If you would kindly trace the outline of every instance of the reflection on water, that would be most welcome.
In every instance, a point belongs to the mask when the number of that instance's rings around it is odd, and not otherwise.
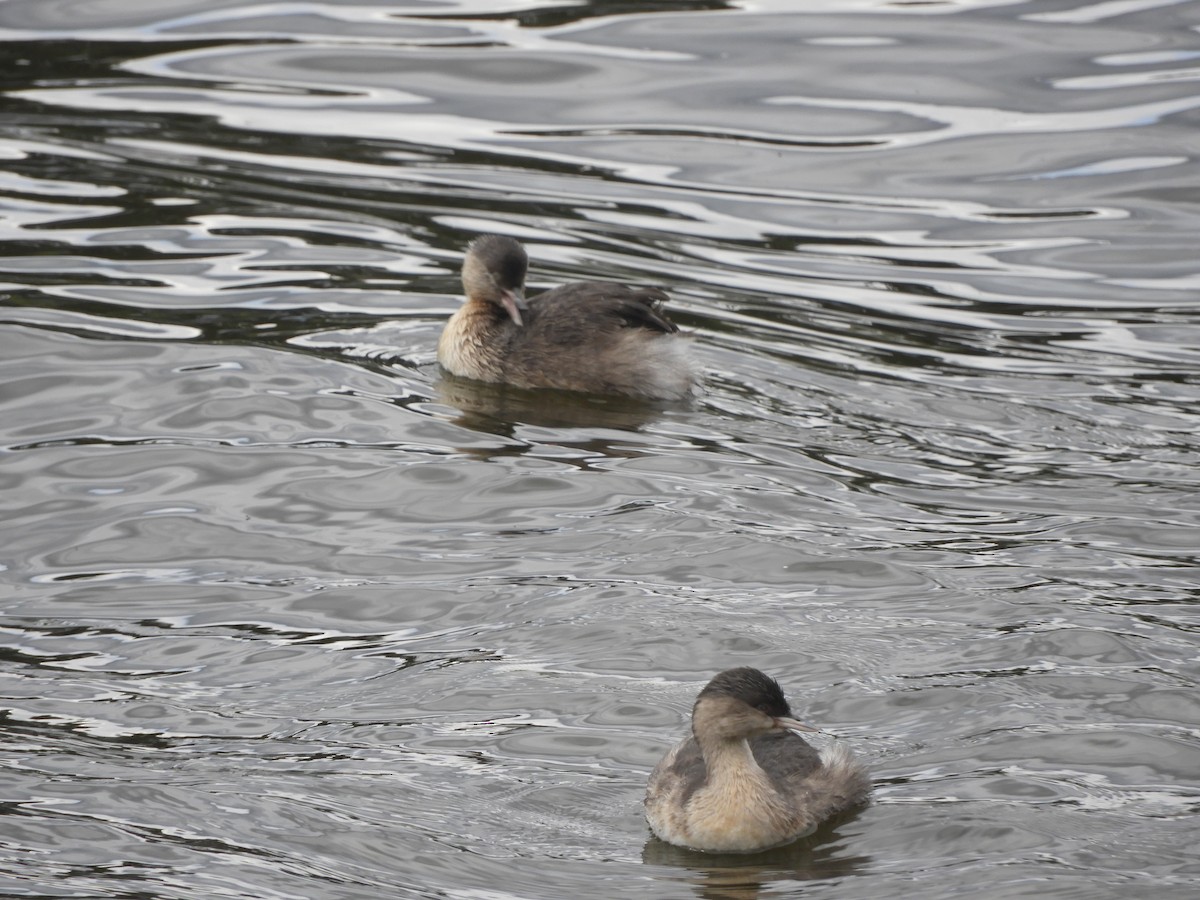
[[[865,873],[872,862],[870,856],[853,853],[854,838],[838,833],[853,828],[841,824],[858,816],[857,810],[825,822],[811,835],[790,845],[748,855],[702,853],[674,846],[651,836],[643,848],[642,859],[646,864],[675,868],[691,874],[687,882],[695,886],[694,896],[715,900],[749,900],[772,895],[782,887],[800,890],[812,883],[835,882]]]
[[[989,896],[1191,896],[1197,835],[1195,622],[1200,323],[1196,305],[1195,3],[779,3],[319,3],[11,1],[0,6],[4,125],[0,132],[0,446],[4,831],[0,891],[7,896],[690,897],[962,895],[986,879]],[[748,663],[778,674],[797,707],[851,742],[877,777],[874,805],[796,845],[749,858],[701,856],[648,840],[640,802],[648,772],[682,727],[694,692],[718,669]],[[531,248],[530,290],[579,279],[661,284],[705,371],[705,393],[689,408],[472,385],[437,374],[435,339],[458,301],[461,249],[476,233],[514,234]]]
[[[632,398],[579,395],[571,392],[547,390],[522,390],[503,385],[476,382],[443,374],[435,386],[437,400],[463,413],[455,420],[462,426],[486,433],[512,435],[519,424],[552,429],[584,428],[588,431],[586,438],[591,440],[607,429],[616,430],[618,440],[625,438],[618,432],[632,430],[663,417],[671,406]]]

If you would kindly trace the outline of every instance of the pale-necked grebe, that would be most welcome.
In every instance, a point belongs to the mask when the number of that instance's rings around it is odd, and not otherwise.
[[[575,283],[558,287],[526,300],[523,295],[528,258],[522,245],[510,237],[487,235],[475,239],[468,248],[462,272],[466,301],[447,323],[438,342],[438,362],[452,375],[524,388],[553,388],[597,394],[613,394],[657,400],[682,400],[692,395],[697,375],[687,352],[687,340],[661,310],[667,295],[660,290],[603,283]]]
[[[647,822],[656,836],[670,843],[700,851],[744,853],[764,850],[791,842],[813,831],[820,821],[866,800],[870,790],[869,773],[840,744],[819,752],[793,730],[817,731],[795,720],[778,683],[755,668],[742,667],[718,673],[699,694],[692,712],[692,732],[665,755],[650,776],[645,802]]]

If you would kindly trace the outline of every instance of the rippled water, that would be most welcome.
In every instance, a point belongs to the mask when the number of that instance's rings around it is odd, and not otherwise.
[[[878,0],[554,4],[537,0],[254,4],[232,0],[10,0],[2,5],[0,368],[3,761],[0,890],[5,896],[183,898],[1192,897],[1200,880],[1197,558],[1200,547],[1200,171],[1200,4],[1162,0],[890,3]],[[694,341],[707,389],[694,406],[658,409],[570,396],[522,394],[442,382],[432,360],[441,323],[456,306],[462,246],[484,230],[515,234],[530,246],[535,287],[590,277],[663,286]],[[687,854],[649,839],[639,803],[649,769],[683,728],[696,689],[720,667],[752,663],[780,677],[800,715],[840,736],[872,765],[874,805],[792,848],[745,859]]]

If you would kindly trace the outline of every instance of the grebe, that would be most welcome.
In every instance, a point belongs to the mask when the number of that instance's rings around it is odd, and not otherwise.
[[[668,297],[662,290],[603,283],[574,283],[554,288],[527,300],[523,292],[529,257],[520,243],[508,236],[484,235],[470,243],[461,272],[467,302],[449,319],[439,339],[437,357],[443,368],[455,376],[525,388],[552,388],[597,394],[613,394],[652,400],[683,400],[693,395],[697,374],[687,351],[687,340],[661,310]]]
[[[871,787],[867,770],[839,745],[819,752],[793,731],[818,731],[794,719],[778,683],[757,669],[745,667],[726,670],[715,676],[699,694],[692,712],[692,732],[665,755],[650,776],[645,801],[647,822],[657,838],[697,851],[749,853],[787,844],[815,830],[820,821],[866,800]]]

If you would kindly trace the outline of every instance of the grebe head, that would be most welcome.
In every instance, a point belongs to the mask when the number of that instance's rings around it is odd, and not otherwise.
[[[462,277],[465,294],[469,300],[480,300],[500,305],[517,326],[523,325],[521,311],[525,308],[524,283],[528,265],[528,257],[522,245],[513,238],[495,235],[483,235],[470,244],[463,264]]]
[[[715,676],[699,694],[693,709],[692,720],[693,733],[698,741],[709,739],[732,741],[748,739],[773,730],[785,730],[815,732],[819,730],[800,722],[794,718],[781,689],[777,682],[757,669],[742,667],[724,671]]]

